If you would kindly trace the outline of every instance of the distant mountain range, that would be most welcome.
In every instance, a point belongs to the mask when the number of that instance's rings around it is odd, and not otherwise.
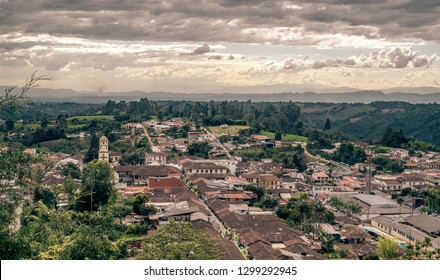
[[[415,88],[408,90],[408,88],[402,88],[388,89],[385,91],[371,91],[367,90],[355,91],[346,91],[350,88],[343,88],[324,90],[320,90],[320,93],[310,91],[301,93],[295,92],[269,93],[239,93],[235,94],[229,93],[181,93],[159,92],[130,91],[128,92],[85,92],[66,89],[56,89],[38,88],[32,89],[29,95],[34,101],[51,102],[66,102],[89,103],[104,103],[109,100],[119,101],[124,100],[128,101],[146,98],[153,100],[164,100],[215,101],[231,100],[246,101],[250,99],[255,102],[271,102],[282,101],[305,102],[357,103],[370,103],[376,101],[400,101],[412,103],[429,103],[440,102],[440,88]],[[0,87],[2,93],[5,87]],[[404,92],[400,90],[407,90],[411,92]]]

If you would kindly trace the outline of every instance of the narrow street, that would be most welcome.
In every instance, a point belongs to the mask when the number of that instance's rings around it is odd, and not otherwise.
[[[203,127],[202,127],[207,134],[211,136],[210,137],[214,139],[218,144],[226,153],[226,155],[227,155],[229,159],[233,160],[234,158],[230,153],[228,149],[221,143],[220,142],[216,136],[210,132],[207,128]]]
[[[142,127],[147,138],[150,144],[152,152],[158,153],[156,152],[161,152],[161,150],[156,146],[154,144],[150,136],[146,127],[146,124],[144,123],[142,123]]]

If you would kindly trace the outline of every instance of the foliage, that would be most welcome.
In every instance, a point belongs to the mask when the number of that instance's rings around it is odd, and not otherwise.
[[[358,147],[354,147],[353,144],[349,143],[342,143],[338,148],[336,152],[333,157],[333,160],[351,165],[355,164],[356,163],[363,162],[366,160],[366,156],[365,152],[362,148]]]
[[[31,165],[35,160],[28,154],[21,152],[9,151],[0,153],[0,196],[2,200],[0,204],[0,227],[6,227],[13,220],[13,216],[15,209],[22,198],[22,194],[29,189],[29,180],[31,177]]]
[[[71,162],[68,162],[67,164],[62,167],[62,173],[64,177],[69,177],[69,176],[74,179],[80,179],[81,175],[81,171],[78,166],[77,166]]]
[[[399,258],[401,254],[399,245],[395,240],[384,237],[379,237],[377,243],[377,245],[376,254],[382,259],[390,260]]]
[[[124,153],[120,159],[119,158],[119,163],[122,165],[144,165],[145,163],[145,152],[141,149],[139,149],[129,153]]]
[[[331,129],[331,123],[329,118],[327,118],[324,125],[324,130],[328,130]]]
[[[99,206],[107,204],[113,192],[112,185],[113,187],[113,172],[109,164],[103,161],[95,160],[87,164],[83,171],[82,177],[82,181],[81,192],[74,206],[76,210],[81,211],[90,211],[91,209],[96,210]]]
[[[204,233],[195,232],[189,223],[176,222],[172,222],[160,229],[159,232],[146,238],[142,244],[144,249],[140,256],[141,259],[154,260],[169,260],[190,259],[205,260],[220,259],[223,257],[219,247],[214,240]]]
[[[55,208],[57,205],[57,200],[54,192],[47,186],[37,186],[34,190],[34,202],[36,202],[40,201],[50,208]]]
[[[325,208],[323,204],[319,201],[313,199],[309,199],[308,195],[306,193],[302,193],[295,197],[290,199],[287,204],[282,206],[278,208],[277,215],[281,218],[285,220],[289,224],[303,231],[308,232],[316,232],[317,230],[314,226],[315,223],[334,223],[334,217],[333,213]]]
[[[149,197],[146,194],[142,193],[138,195],[137,195],[134,200],[132,204],[133,210],[133,212],[142,215],[147,215],[155,213],[155,209],[154,206],[149,206],[145,204],[149,201]]]
[[[109,239],[102,235],[98,234],[91,228],[86,227],[71,236],[66,239],[59,252],[58,259],[69,260],[107,260],[118,259],[120,252],[118,247],[114,244]]]
[[[336,210],[341,212],[349,216],[356,215],[361,213],[362,209],[360,205],[356,203],[351,201],[347,202],[342,201],[339,197],[333,197],[328,200],[328,204],[333,207],[337,209]]]
[[[211,148],[208,144],[207,142],[194,142],[187,147],[187,151],[185,152],[189,155],[193,155],[196,156],[207,159],[209,151]]]
[[[411,243],[409,243],[407,247],[407,251],[405,253],[402,258],[408,260],[440,260],[440,250],[439,248],[435,249],[429,248],[432,247],[432,239],[429,237],[425,237],[425,239],[421,242],[417,240],[415,244]]]
[[[407,141],[407,140],[404,135],[402,129],[397,130],[393,130],[391,127],[387,127],[382,138],[381,143],[385,146],[391,147],[398,148],[402,147]]]
[[[404,170],[403,166],[401,162],[384,156],[381,156],[373,158],[372,163],[376,165],[376,169],[377,171],[381,171],[389,173],[400,173]]]
[[[87,151],[83,161],[86,163],[87,163],[93,160],[98,159],[99,149],[99,139],[98,137],[94,132],[91,136],[89,143],[89,147]]]
[[[54,79],[43,75],[37,77],[37,71],[35,71],[28,80],[27,78],[25,84],[20,90],[17,86],[10,87],[5,89],[5,95],[0,96],[0,111],[6,109],[11,109],[15,110],[22,107],[22,102],[28,99],[27,92],[33,88],[39,87],[39,82],[44,81],[51,81]],[[18,93],[16,90],[18,89]]]

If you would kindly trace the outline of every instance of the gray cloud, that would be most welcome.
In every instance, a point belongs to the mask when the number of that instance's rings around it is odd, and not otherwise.
[[[77,0],[26,0],[16,1],[0,2],[0,33],[4,34],[13,32],[32,33],[47,33],[62,36],[70,36],[94,39],[146,40],[155,41],[193,41],[292,44],[316,44],[320,42],[313,37],[317,34],[339,34],[363,36],[370,38],[395,39],[403,38],[414,39],[421,39],[440,42],[440,2],[436,0],[330,0],[300,1],[226,0],[202,0],[195,5],[194,1],[184,0],[151,1],[139,0],[97,0],[93,1]],[[276,36],[269,38],[257,30],[269,28],[299,27],[303,30],[299,37],[289,37],[282,39]],[[246,32],[253,28],[256,32]]]
[[[329,67],[367,68],[398,68],[413,67],[417,68],[422,67],[430,67],[437,58],[436,54],[430,57],[423,55],[419,55],[418,52],[414,51],[410,48],[401,48],[397,47],[388,51],[383,50],[371,52],[369,56],[364,56],[362,55],[357,57],[343,58],[334,58],[314,61],[311,68],[317,69]]]
[[[202,45],[204,46],[198,47],[195,51],[194,49],[193,54],[198,55],[207,53],[211,52],[211,51],[210,47],[206,44]]]

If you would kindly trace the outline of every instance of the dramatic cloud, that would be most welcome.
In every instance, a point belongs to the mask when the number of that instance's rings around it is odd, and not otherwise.
[[[208,91],[237,86],[258,86],[280,84],[298,84],[328,86],[370,87],[409,85],[435,86],[439,85],[437,55],[440,45],[440,2],[436,0],[212,0],[193,1],[189,0],[37,0],[0,0],[0,84],[9,84],[23,77],[23,72],[32,72],[36,69],[42,69],[58,79],[53,86],[99,90],[106,84],[106,90],[117,88],[164,90]]]
[[[199,47],[195,50],[194,50],[192,54],[199,55],[199,54],[203,54],[207,53],[211,51],[210,47],[206,44],[202,45],[204,46]]]
[[[387,52],[385,50],[379,51],[374,51],[368,56],[364,56],[345,58],[337,58],[327,59],[320,61],[315,61],[312,66],[314,69],[318,69],[328,67],[341,67],[364,68],[403,68],[412,66],[416,68],[423,67],[429,67],[436,59],[438,55],[433,55],[430,57],[423,55],[419,55],[418,52],[414,51],[410,48],[398,48],[398,47]]]
[[[294,32],[290,36],[296,36],[295,40],[285,41],[294,44],[302,38],[324,33],[363,37],[373,39],[408,39],[434,41],[440,42],[440,27],[439,22],[440,2],[436,0],[372,0],[364,1],[338,0],[292,1],[278,0],[272,1],[204,0],[196,4],[189,0],[148,1],[142,0],[96,0],[92,1],[78,0],[25,0],[21,1],[0,1],[0,32],[47,33],[63,36],[76,36],[94,39],[107,39],[165,41],[207,41],[211,42],[270,43],[278,44],[284,41],[275,36],[269,37],[259,30],[297,27],[300,33]],[[309,41],[314,45],[320,41]]]

